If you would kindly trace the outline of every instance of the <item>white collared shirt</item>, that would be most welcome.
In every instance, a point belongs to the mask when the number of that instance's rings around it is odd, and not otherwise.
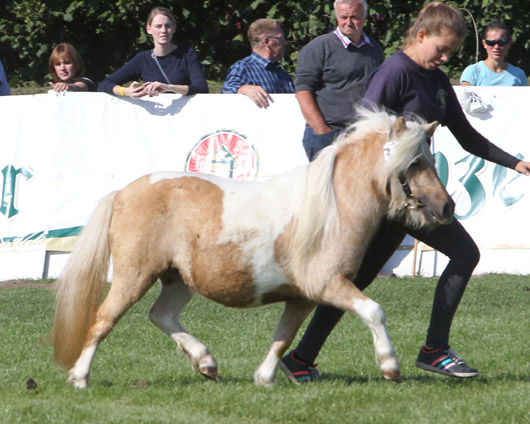
[[[341,41],[345,49],[346,48],[351,44],[353,44],[358,48],[366,44],[371,45],[373,45],[372,44],[368,36],[363,32],[362,33],[360,42],[358,45],[353,43],[353,42],[340,31],[339,27],[337,27],[337,28],[334,32],[334,33]]]

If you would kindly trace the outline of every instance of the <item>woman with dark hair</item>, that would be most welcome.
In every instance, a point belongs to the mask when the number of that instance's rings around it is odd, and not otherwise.
[[[466,67],[460,78],[461,85],[466,86],[527,86],[528,82],[526,74],[522,69],[512,65],[505,60],[509,50],[513,43],[511,39],[511,32],[507,25],[498,21],[493,21],[485,27],[482,43],[487,55],[487,59]]]
[[[162,7],[154,7],[147,18],[146,31],[153,38],[154,49],[140,52],[130,61],[100,83],[98,90],[112,94],[137,98],[147,95],[152,96],[167,92],[185,95],[208,92],[208,87],[195,50],[188,46],[174,43],[173,38],[177,28],[176,20],[170,10]],[[128,81],[134,81],[128,86],[124,86]],[[142,83],[137,81],[142,79]]]
[[[85,71],[84,63],[78,51],[69,43],[63,42],[56,46],[51,53],[48,64],[50,73],[54,81],[49,83],[53,90],[57,92],[70,91],[96,91],[96,84],[88,78],[84,77]]]

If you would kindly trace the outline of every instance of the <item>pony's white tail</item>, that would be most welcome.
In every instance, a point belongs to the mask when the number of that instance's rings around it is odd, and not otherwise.
[[[112,205],[117,192],[113,192],[105,197],[99,204],[88,222],[83,229],[58,282],[58,287],[53,335],[54,354],[56,362],[67,369],[71,368],[81,353],[89,327],[95,318],[96,310],[103,296],[106,284],[110,258],[110,250],[108,234],[112,213]]]

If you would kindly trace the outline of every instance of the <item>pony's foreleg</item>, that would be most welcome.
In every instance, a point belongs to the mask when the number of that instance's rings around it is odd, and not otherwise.
[[[78,388],[87,388],[90,370],[98,345],[102,342],[119,320],[127,311],[131,306],[139,300],[151,286],[155,282],[151,279],[141,280],[133,288],[131,284],[127,285],[128,279],[121,279],[116,276],[116,269],[111,287],[106,298],[97,311],[95,319],[88,331],[84,346],[79,357],[76,361],[74,365],[69,371],[68,383]]]
[[[218,373],[216,360],[209,352],[207,347],[186,331],[181,324],[179,320],[181,312],[191,299],[193,294],[185,284],[179,279],[170,279],[166,278],[162,278],[162,290],[157,300],[150,311],[149,317],[152,322],[173,340],[177,343],[178,347],[190,358],[192,368],[199,371],[202,375],[213,380],[217,380]]]
[[[375,352],[375,359],[381,370],[385,379],[389,379],[395,381],[401,381],[399,362],[396,355],[388,334],[386,326],[386,317],[384,311],[380,305],[365,295],[349,280],[341,276],[335,278],[327,285],[322,294],[321,299],[323,303],[327,303],[344,310],[353,312],[358,315],[363,322],[370,330],[372,334]]]
[[[263,385],[268,385],[272,384],[275,378],[279,362],[284,354],[291,344],[298,330],[307,316],[315,306],[315,302],[305,301],[287,301],[278,324],[275,330],[273,342],[271,348],[266,357],[254,374],[254,380],[256,384]]]

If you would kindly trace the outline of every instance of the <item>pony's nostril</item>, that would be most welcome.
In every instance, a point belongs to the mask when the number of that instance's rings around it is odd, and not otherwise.
[[[443,218],[446,220],[451,220],[453,216],[454,212],[454,200],[453,202],[452,199],[446,203],[443,209]]]

